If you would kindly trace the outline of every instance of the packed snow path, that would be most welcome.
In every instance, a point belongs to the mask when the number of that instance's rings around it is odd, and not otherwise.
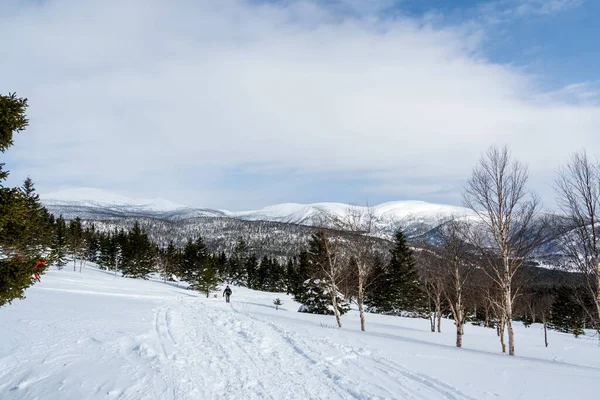
[[[341,330],[334,328],[334,318],[296,313],[297,304],[283,294],[264,293],[235,288],[231,304],[227,304],[221,296],[209,298],[170,284],[118,278],[104,272],[89,268],[81,274],[67,270],[49,272],[42,281],[27,293],[28,298],[0,310],[0,399],[169,399],[476,399],[521,398],[559,399],[592,396],[600,389],[600,350],[594,340],[550,332],[551,348],[545,349],[538,328],[517,328],[521,356],[513,358],[498,354],[498,344],[493,330],[467,326],[464,349],[455,349],[452,321],[444,321],[445,333],[428,333],[428,321],[368,315],[368,332],[360,332],[357,316],[353,313],[344,317],[345,327]],[[280,297],[285,304],[277,312],[272,305],[274,297]]]
[[[449,386],[429,377],[411,373],[402,366],[384,358],[375,358],[363,348],[357,349],[339,345],[325,338],[314,344],[314,337],[310,338],[289,332],[270,321],[255,317],[246,311],[242,305],[208,302],[182,298],[164,305],[156,313],[156,329],[164,355],[173,367],[167,378],[168,386],[173,388],[173,393],[165,393],[165,398],[184,399],[277,399],[286,398],[309,399],[329,399],[404,398],[408,399],[435,398],[460,399],[468,397]],[[358,385],[354,377],[365,374],[364,383]],[[346,361],[347,366],[339,371],[337,367]],[[355,368],[354,374],[349,374],[348,367]]]

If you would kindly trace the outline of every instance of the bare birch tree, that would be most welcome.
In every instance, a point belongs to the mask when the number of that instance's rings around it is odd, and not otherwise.
[[[359,313],[362,332],[366,330],[365,314],[364,309],[365,292],[373,278],[373,273],[376,255],[375,250],[374,225],[376,221],[376,217],[373,208],[367,205],[366,207],[350,206],[344,217],[335,219],[334,223],[337,228],[344,232],[345,244],[345,253],[348,258],[348,263],[354,270],[353,276],[355,277],[356,291],[356,302]]]
[[[467,283],[473,270],[477,267],[469,249],[469,245],[465,239],[468,227],[465,222],[454,218],[445,223],[441,226],[439,231],[441,240],[439,248],[441,266],[444,280],[443,291],[451,311],[454,317],[456,328],[456,346],[461,348],[464,332],[464,327],[467,315],[466,310],[466,301],[465,296]]]
[[[515,341],[512,321],[513,301],[516,293],[513,289],[513,277],[524,262],[541,242],[542,229],[535,224],[534,218],[539,211],[540,205],[537,197],[527,191],[528,170],[525,165],[513,159],[507,147],[501,148],[491,147],[481,158],[466,185],[463,195],[463,204],[475,212],[480,222],[482,235],[476,243],[489,264],[490,276],[496,283],[502,292],[502,300],[500,305],[503,310],[501,317],[505,320],[508,332],[509,346],[509,355],[515,355]]]
[[[585,151],[573,155],[569,163],[562,170],[556,182],[556,187],[559,206],[570,220],[572,232],[566,235],[563,244],[565,251],[572,262],[568,264],[584,275],[586,282],[586,287],[594,302],[594,311],[590,313],[588,308],[584,306],[596,329],[600,333],[600,269],[599,246],[600,239],[597,225],[600,221],[600,163],[590,161]]]
[[[444,290],[445,282],[441,267],[441,258],[428,249],[422,249],[416,254],[416,259],[419,270],[420,278],[424,288],[425,293],[427,297],[428,310],[431,332],[435,332],[437,327],[437,332],[441,334],[441,325],[442,307],[444,296]]]
[[[318,278],[322,278],[326,288],[330,296],[336,321],[339,328],[342,328],[341,315],[338,306],[338,298],[339,288],[347,278],[349,273],[347,264],[343,260],[340,237],[331,238],[323,228],[318,228],[313,235],[313,240],[318,249],[309,249],[309,258]]]

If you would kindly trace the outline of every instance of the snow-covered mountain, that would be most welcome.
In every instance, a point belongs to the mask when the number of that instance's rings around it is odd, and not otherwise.
[[[44,204],[55,215],[62,215],[68,219],[79,217],[86,219],[116,219],[128,217],[148,217],[174,221],[180,221],[203,217],[228,218],[250,221],[265,221],[313,226],[332,217],[342,219],[352,208],[367,212],[363,207],[337,203],[326,203],[304,204],[289,203],[274,205],[258,210],[235,212],[225,210],[196,208],[176,204],[163,199],[145,200],[136,200],[95,189],[77,189],[51,193],[41,196]],[[411,236],[421,234],[431,229],[451,216],[471,216],[470,210],[460,207],[428,203],[421,201],[396,201],[373,206],[372,210],[377,219],[376,230],[385,235],[389,235],[400,226]]]
[[[141,200],[133,199],[99,189],[85,188],[78,188],[49,193],[40,195],[42,202],[50,212],[56,215],[61,215],[68,220],[78,217],[85,219],[103,220],[118,219],[128,217],[146,217],[170,220],[180,220],[202,216],[223,217],[227,215],[219,210],[197,209],[175,203],[162,199],[153,199]]]
[[[453,206],[429,203],[422,201],[398,201],[385,203],[371,207],[376,220],[375,230],[385,235],[389,235],[400,226],[411,236],[426,232],[452,216],[462,217],[472,215],[471,211],[465,208]],[[338,203],[317,203],[308,205],[292,203],[286,203],[263,208],[262,210],[239,212],[226,212],[230,217],[254,221],[260,220],[313,226],[323,222],[326,224],[332,218],[342,219],[355,210],[364,215],[369,211],[364,207]]]

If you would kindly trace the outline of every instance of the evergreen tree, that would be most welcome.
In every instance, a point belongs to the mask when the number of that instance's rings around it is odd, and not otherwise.
[[[62,215],[56,219],[54,233],[54,239],[52,245],[52,250],[51,257],[59,269],[62,269],[67,263],[66,259],[67,249],[67,235],[68,237],[67,227],[66,223]]]
[[[267,291],[268,284],[270,279],[269,275],[270,273],[270,261],[267,256],[264,256],[260,262],[256,276],[256,280],[255,289],[263,291]]]
[[[214,260],[212,257],[206,257],[200,265],[200,270],[196,280],[192,285],[194,289],[200,292],[205,293],[208,299],[210,292],[218,289],[219,278],[216,266],[215,258]]]
[[[243,286],[247,286],[248,277],[247,276],[245,266],[249,251],[248,247],[244,239],[240,237],[237,243],[229,260],[228,277],[229,282],[238,285]]]
[[[41,254],[46,254],[52,245],[53,227],[53,217],[42,205],[38,195],[35,190],[33,182],[28,176],[20,190],[24,195],[27,208],[27,214],[23,236],[24,249],[30,257],[35,257]]]
[[[181,260],[181,267],[182,279],[188,283],[192,289],[205,293],[208,298],[210,291],[216,290],[219,278],[215,260],[209,254],[202,238],[199,236],[195,242],[189,240],[183,252]]]
[[[295,265],[295,269],[291,275],[290,281],[291,293],[295,295],[301,293],[304,289],[304,282],[309,278],[310,264],[309,260],[308,251],[302,250],[297,258],[298,260],[297,265]]]
[[[100,243],[99,242],[99,236],[96,232],[94,224],[92,224],[84,230],[84,239],[85,247],[83,256],[85,260],[90,262],[97,263],[99,258]]]
[[[418,276],[412,252],[401,229],[397,229],[394,238],[394,246],[390,251],[391,258],[388,265],[384,267],[380,259],[374,269],[374,276],[371,284],[367,291],[367,297],[365,301],[371,311],[376,311],[382,313],[398,313],[402,311],[419,311],[423,308],[424,297],[419,283]]]
[[[160,252],[161,269],[160,272],[161,277],[164,281],[171,280],[178,274],[178,268],[180,261],[181,254],[175,246],[171,239],[167,248]]]
[[[298,266],[297,268],[296,257],[289,259],[286,265],[285,272],[285,290],[288,295],[294,291],[294,284],[296,280]]]
[[[124,276],[147,279],[149,274],[155,271],[157,248],[150,240],[145,232],[141,228],[137,221],[126,236],[126,246],[123,250],[123,261],[121,269]]]
[[[32,275],[34,263],[41,257],[44,247],[44,242],[41,235],[35,238],[37,242],[31,242],[35,231],[40,232],[40,226],[44,224],[50,224],[51,220],[46,210],[41,206],[33,190],[33,186],[30,180],[27,184],[28,189],[3,187],[2,182],[8,177],[8,171],[3,170],[5,164],[0,162],[0,307],[17,298],[24,298],[24,291],[33,284]],[[4,153],[13,143],[13,135],[22,131],[29,125],[26,115],[27,99],[17,97],[14,93],[7,96],[0,94],[0,152]],[[40,268],[36,272],[41,273],[44,269]],[[31,216],[36,217],[32,221]]]
[[[258,279],[258,275],[259,267],[256,255],[252,254],[246,259],[245,267],[247,275],[247,287],[255,290],[259,290]]]
[[[221,251],[221,252],[216,260],[216,265],[217,271],[220,277],[224,277],[227,275],[228,259],[224,251]]]
[[[81,219],[78,216],[76,219],[69,221],[68,230],[68,245],[69,251],[72,256],[73,264],[73,270],[76,271],[77,261],[81,262],[80,263],[80,273],[83,260],[83,255],[85,248],[85,238]]]
[[[550,325],[552,328],[562,332],[575,334],[576,338],[584,333],[583,329],[585,324],[585,311],[582,305],[576,299],[573,288],[565,286],[561,286],[557,291],[556,296],[551,308],[551,312]]]
[[[308,250],[306,254],[306,260],[302,260],[302,253],[301,256],[301,261],[307,264],[301,268],[306,268],[306,273],[309,277],[302,284],[294,295],[294,299],[303,305],[299,311],[304,312],[322,314],[335,314],[334,301],[336,302],[338,314],[336,318],[348,311],[349,307],[346,300],[337,288],[338,282],[330,282],[325,279],[323,266],[328,266],[332,259],[337,256],[333,253],[326,233],[322,230],[319,230],[312,235],[308,245]]]
[[[301,312],[316,314],[333,315],[334,313],[328,282],[318,279],[307,279],[303,284],[301,292],[294,296],[294,300],[301,303],[302,305],[299,310]],[[337,299],[338,309],[341,315],[345,314],[349,310],[349,306],[342,294],[338,292],[337,295]]]
[[[285,268],[275,259],[271,259],[269,265],[267,286],[266,290],[273,292],[281,292],[285,290]]]

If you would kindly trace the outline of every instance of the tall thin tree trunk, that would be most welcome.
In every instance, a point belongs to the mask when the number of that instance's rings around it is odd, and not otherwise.
[[[547,327],[547,324],[545,314],[542,314],[543,321],[544,333],[545,347],[548,347]]]
[[[457,331],[456,344],[457,347],[462,347],[462,343],[464,332],[464,311],[460,308],[458,307],[461,307],[459,302],[456,308],[455,322]]]
[[[357,304],[359,312],[361,327],[361,331],[365,331],[366,330],[365,323],[365,318],[363,306],[364,296],[364,287],[362,279],[359,276],[358,283],[358,287]]]
[[[336,320],[337,323],[339,328],[342,328],[342,323],[341,318],[338,307],[337,301],[336,290],[334,289],[330,289],[331,296],[334,313]]]
[[[441,334],[441,294],[437,294],[436,297],[436,301],[435,308],[436,306],[437,324],[437,332]]]
[[[462,347],[462,343],[463,335],[464,333],[462,324],[457,321],[457,328],[456,345],[458,348]]]
[[[512,295],[511,291],[510,280],[507,280],[507,284],[505,290],[505,311],[506,323],[508,332],[509,348],[509,355],[514,356],[515,354],[514,332],[512,324]],[[508,270],[507,273],[508,276]]]
[[[428,311],[430,324],[431,332],[435,332],[435,313],[432,309],[432,298],[431,294],[429,290],[429,286],[427,286],[428,307]]]
[[[435,325],[436,313],[430,311],[429,313],[430,319],[429,317],[430,321],[431,332],[435,332]]]
[[[499,332],[500,340],[502,348],[502,352],[506,354],[506,347],[504,334],[506,322],[506,318],[504,314],[503,313],[500,319],[499,330]]]

